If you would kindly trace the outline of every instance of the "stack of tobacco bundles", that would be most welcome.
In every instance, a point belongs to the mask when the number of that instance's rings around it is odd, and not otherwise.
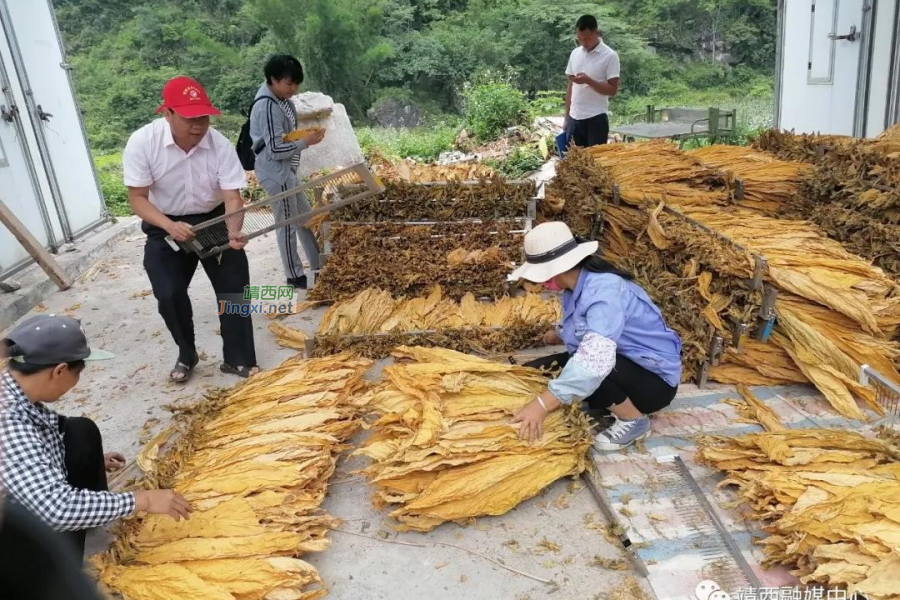
[[[735,438],[707,437],[700,440],[698,454],[700,460],[727,473],[722,486],[735,485],[750,517],[761,522],[769,536],[760,542],[768,558],[764,565],[790,565],[803,584],[819,584],[832,588],[846,588],[850,595],[857,593],[873,600],[900,600],[900,449],[885,442],[847,431],[819,430],[789,430],[746,435]]]
[[[816,168],[800,181],[802,193],[794,203],[783,205],[779,215],[787,218],[808,220],[817,224],[832,238],[839,241],[850,251],[870,260],[900,281],[900,139],[888,133],[877,139],[859,139],[834,136],[795,135],[779,132],[767,132],[757,142],[758,147],[780,157],[790,156],[805,160]]]
[[[189,500],[195,510],[189,520],[177,522],[165,515],[148,515],[124,522],[111,549],[94,561],[102,581],[111,591],[131,600],[166,600],[177,598],[228,600],[254,600],[273,599],[309,600],[327,595],[316,569],[297,557],[307,552],[325,550],[330,543],[325,534],[337,521],[320,510],[339,450],[360,427],[355,401],[364,385],[361,378],[372,362],[344,355],[306,361],[294,358],[231,389],[211,397],[183,413],[179,422],[182,434],[165,457],[154,462],[163,436],[151,441],[138,460],[147,473],[145,485],[172,488]]]
[[[659,154],[658,143],[622,145],[616,151],[591,150],[610,185],[617,184],[620,198],[641,208],[605,205],[603,217],[607,225],[603,243],[619,265],[637,272],[639,283],[647,287],[671,323],[686,340],[685,367],[703,360],[711,330],[723,330],[713,315],[727,309],[732,318],[747,316],[744,307],[753,308],[758,299],[746,294],[747,281],[752,275],[755,256],[767,261],[763,280],[781,290],[782,299],[775,306],[780,321],[773,338],[778,351],[772,354],[772,362],[757,344],[746,345],[751,355],[738,358],[736,349],[725,350],[726,366],[712,370],[709,376],[730,382],[755,370],[754,382],[776,372],[779,383],[807,379],[816,385],[839,413],[852,418],[864,418],[853,397],[860,398],[878,412],[872,393],[856,383],[860,364],[874,364],[889,377],[900,380],[895,366],[900,350],[891,340],[900,327],[900,287],[880,269],[850,253],[809,223],[765,217],[757,211],[709,202],[708,184],[686,177],[684,163],[673,183],[662,181],[659,172],[637,171],[638,156]],[[643,190],[646,195],[643,204],[634,196],[627,198],[623,190]],[[700,296],[700,276],[716,288]],[[659,198],[675,198],[678,206],[666,211]],[[676,149],[670,149],[666,161],[674,166]],[[697,201],[689,196],[694,184],[699,186]],[[623,155],[627,168],[609,157]]]
[[[743,198],[736,201],[738,205],[756,210],[768,215],[775,215],[784,205],[789,205],[796,200],[802,179],[809,176],[813,169],[808,163],[780,160],[771,155],[745,147],[722,145],[712,145],[690,151],[689,155],[707,166],[724,171],[742,183],[743,189]]]
[[[554,411],[544,423],[543,437],[533,445],[518,440],[517,426],[508,423],[512,416],[546,387],[546,379],[539,371],[525,367],[496,363],[448,350],[401,347],[393,353],[399,362],[384,369],[385,381],[368,393],[368,406],[381,416],[374,426],[374,433],[356,453],[374,460],[364,472],[375,488],[374,503],[378,509],[388,505],[401,530],[428,531],[447,521],[464,522],[479,515],[502,515],[561,477],[574,476],[584,470],[591,437],[588,419],[579,409]]]

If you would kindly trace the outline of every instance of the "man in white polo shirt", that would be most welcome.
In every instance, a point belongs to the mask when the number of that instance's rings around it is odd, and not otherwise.
[[[249,268],[239,224],[229,223],[230,249],[218,256],[201,260],[193,253],[173,250],[164,238],[168,235],[181,242],[192,238],[191,226],[243,207],[240,189],[246,186],[246,177],[235,150],[227,138],[210,126],[210,116],[221,114],[211,103],[203,87],[190,77],[176,77],[163,86],[163,104],[156,110],[164,116],[132,133],[123,154],[124,178],[133,212],[143,220],[142,229],[147,235],[144,262],[160,312],[179,350],[177,362],[169,374],[170,381],[182,383],[189,379],[198,360],[188,288],[199,262],[203,267],[217,295],[230,299],[243,297],[245,286],[249,285]],[[220,368],[224,372],[247,377],[259,371],[256,360],[251,317],[232,314],[220,314],[220,329],[224,344],[224,361]]]
[[[584,15],[576,22],[576,38],[579,45],[571,53],[566,70],[569,81],[566,96],[566,128],[570,141],[581,148],[607,143],[609,128],[608,112],[609,98],[616,95],[619,87],[620,67],[618,54],[604,43],[600,37],[596,18],[590,15]]]

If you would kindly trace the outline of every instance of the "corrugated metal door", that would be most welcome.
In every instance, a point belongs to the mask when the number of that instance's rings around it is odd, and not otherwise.
[[[0,0],[0,10],[4,16],[18,63],[17,75],[26,92],[29,117],[37,136],[37,140],[65,238],[69,240],[105,221],[107,213],[87,143],[82,119],[70,78],[53,10],[49,0]]]
[[[11,54],[4,35],[0,29],[0,84],[2,91],[0,98],[0,198],[44,246],[52,246],[52,229],[50,225],[50,217],[44,207],[33,164],[26,146],[19,100],[14,92],[14,81],[8,77],[8,70],[11,63]],[[26,251],[5,227],[0,226],[0,277],[31,259]]]

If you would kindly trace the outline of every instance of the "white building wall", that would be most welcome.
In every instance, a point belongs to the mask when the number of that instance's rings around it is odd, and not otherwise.
[[[872,54],[869,77],[869,102],[867,114],[865,133],[867,137],[875,137],[891,124],[887,122],[888,103],[891,92],[890,87],[899,82],[891,82],[892,50],[894,40],[897,12],[898,8],[895,0],[878,0],[875,15],[874,32],[874,50]]]

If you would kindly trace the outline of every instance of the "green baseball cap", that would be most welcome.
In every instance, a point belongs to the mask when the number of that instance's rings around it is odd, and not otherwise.
[[[51,314],[31,317],[20,324],[9,333],[4,341],[5,347],[16,346],[17,352],[11,355],[9,359],[28,364],[43,365],[54,365],[82,360],[89,361],[112,359],[115,355],[101,350],[91,350],[79,320],[68,316]]]

